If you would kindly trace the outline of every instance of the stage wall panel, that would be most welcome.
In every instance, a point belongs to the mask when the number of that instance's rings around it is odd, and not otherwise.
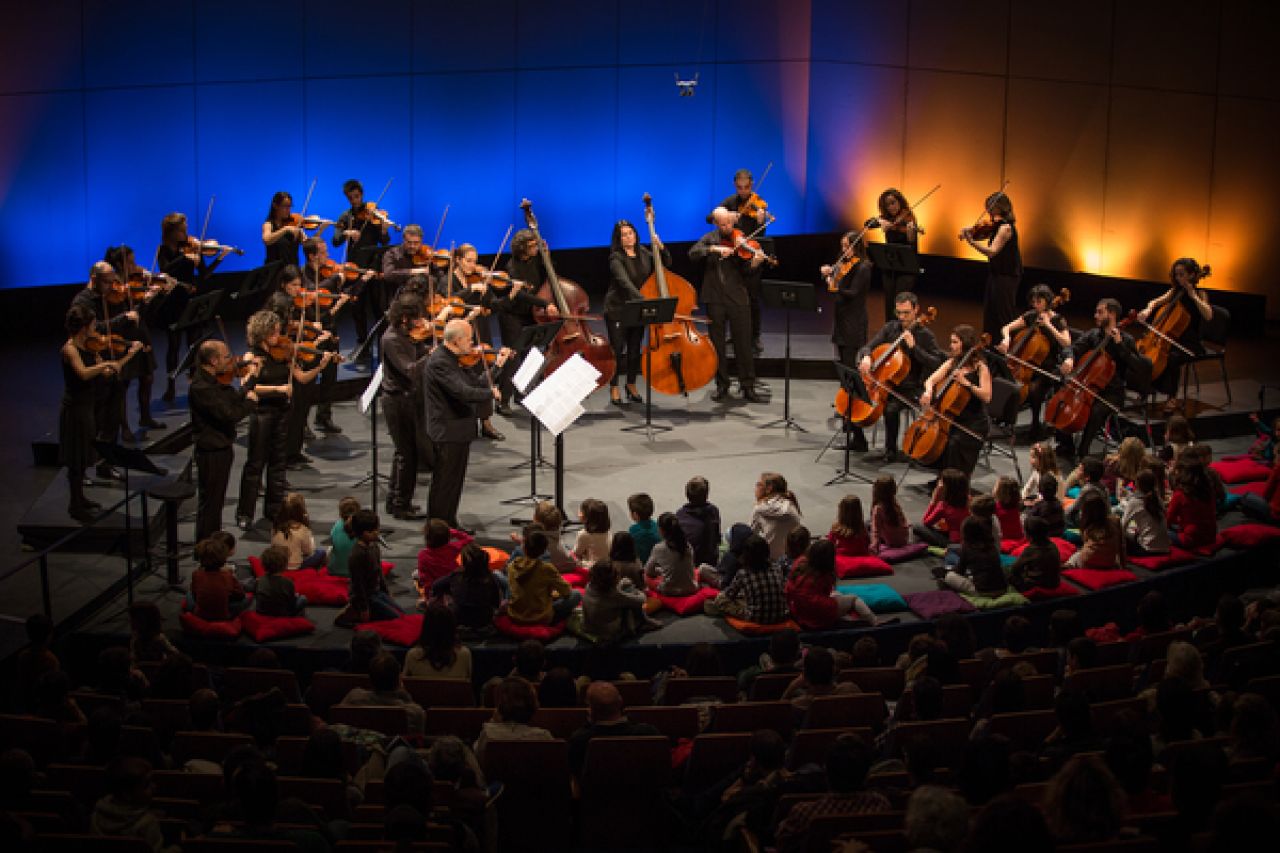
[[[111,2],[107,0],[90,0],[84,4],[83,34],[85,78],[87,85],[96,88],[189,84],[194,82],[194,65],[190,38],[194,17],[192,3],[169,0],[132,0],[128,2]]]
[[[1214,92],[1218,57],[1219,4],[1193,0],[1125,0],[1116,3],[1112,82],[1114,86],[1143,87],[1184,92],[1207,93]]]
[[[812,0],[812,60],[902,66],[907,65],[907,22],[911,5],[907,3],[888,3],[877,0]]]
[[[413,0],[319,0],[307,0],[304,17],[305,71],[308,76],[329,77],[409,73],[412,69],[414,29],[411,25]],[[348,115],[344,104],[339,107],[344,118]]]
[[[1276,141],[1280,138],[1280,106],[1277,102],[1252,99],[1220,98],[1218,105],[1207,259],[1216,270],[1208,286],[1246,291],[1254,281],[1276,293],[1276,265],[1259,266],[1256,260],[1271,257],[1280,243],[1280,217],[1257,215],[1256,210],[1265,200],[1265,194],[1280,186],[1280,161],[1277,157]]]
[[[1101,84],[1106,84],[1110,70],[1112,31],[1112,0],[1077,0],[1069,4],[1016,2],[1011,5],[1009,51],[1009,71],[1012,76]]]
[[[1007,0],[912,0],[910,12],[909,45],[909,59],[913,68],[984,74],[1004,75],[1007,66],[1009,13]]]
[[[80,88],[85,83],[83,69],[81,0],[47,0],[39,3],[16,3],[7,8],[4,26],[0,26],[0,93],[22,93]]]
[[[165,45],[169,50],[186,51],[194,44],[197,82],[226,82],[298,78],[303,75],[305,58],[305,17],[308,4],[302,0],[196,0],[195,28],[189,43],[185,34],[172,33]],[[235,113],[224,115],[200,116],[200,120],[230,121],[236,118]]]

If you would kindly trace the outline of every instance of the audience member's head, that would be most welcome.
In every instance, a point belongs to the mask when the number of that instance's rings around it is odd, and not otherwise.
[[[713,645],[704,642],[694,644],[690,648],[685,661],[684,670],[690,677],[715,677],[723,675],[722,664],[718,653]]]
[[[1108,740],[1105,751],[1105,759],[1108,767],[1124,792],[1130,796],[1138,796],[1149,790],[1154,758],[1150,738],[1141,727],[1141,721],[1134,714],[1127,725],[1123,725]]]
[[[924,849],[946,853],[956,850],[967,834],[969,821],[969,808],[965,800],[948,789],[933,785],[923,785],[915,789],[909,798],[905,815],[905,831],[908,849]]]
[[[1056,648],[1063,649],[1074,639],[1083,636],[1082,620],[1076,611],[1063,608],[1056,610],[1050,615],[1049,630],[1050,644]]]
[[[387,693],[397,690],[401,684],[401,671],[400,666],[395,657],[389,653],[384,652],[374,657],[369,666],[369,677],[373,690],[378,693]]]
[[[120,754],[124,720],[119,711],[109,706],[101,706],[93,710],[88,716],[86,728],[85,761],[98,766],[105,765]]]
[[[749,763],[763,776],[781,769],[785,764],[787,752],[787,743],[774,729],[759,729],[752,734],[749,747]]]
[[[709,482],[705,477],[699,476],[694,476],[686,483],[685,492],[687,502],[692,506],[701,506],[707,504],[709,497]]]
[[[1030,621],[1021,615],[1013,614],[1006,619],[1003,628],[1003,639],[1005,649],[1013,654],[1019,654],[1024,652],[1033,645],[1032,626]]]
[[[874,637],[865,636],[860,638],[854,643],[851,653],[851,663],[853,667],[870,668],[880,666],[880,656],[878,643]]]
[[[388,769],[384,777],[383,796],[386,810],[390,811],[398,806],[407,806],[417,809],[422,815],[429,815],[432,807],[432,798],[434,779],[422,760],[404,760],[396,763]]]
[[[793,629],[786,629],[771,635],[769,642],[769,657],[774,667],[795,666],[800,656],[801,645],[798,632]]]
[[[991,682],[989,689],[989,709],[991,714],[1008,713],[1013,713],[1026,710],[1025,691],[1022,677],[1010,668],[1006,668],[996,673]]]
[[[857,734],[841,734],[828,751],[826,762],[827,781],[831,791],[837,793],[851,793],[862,789],[874,758],[874,752],[864,739]]]
[[[1190,740],[1197,736],[1196,729],[1198,706],[1198,698],[1193,688],[1181,678],[1166,678],[1160,682],[1156,689],[1156,708],[1158,719],[1158,731],[1162,740],[1167,743]]]
[[[960,849],[966,853],[1052,853],[1057,848],[1041,810],[1018,796],[1006,795],[992,800],[975,817],[966,840]]]
[[[220,706],[220,701],[216,692],[207,688],[201,688],[192,693],[188,702],[189,715],[193,731],[212,731],[217,728]]]
[[[1163,594],[1158,591],[1154,590],[1145,594],[1137,606],[1137,615],[1138,623],[1146,635],[1162,633],[1171,629],[1167,605]]]
[[[325,727],[314,732],[309,736],[303,755],[303,776],[346,781],[347,775],[342,739],[333,728]]]
[[[1087,695],[1081,691],[1065,688],[1056,696],[1054,708],[1056,720],[1064,735],[1070,739],[1087,737],[1092,731],[1092,720],[1089,700]]]
[[[1117,782],[1101,759],[1092,755],[1078,755],[1069,760],[1050,781],[1044,797],[1043,807],[1048,824],[1058,843],[1081,844],[1106,841],[1115,838],[1120,830],[1124,814],[1124,796]]]
[[[1172,760],[1170,792],[1174,808],[1185,822],[1188,829],[1193,832],[1206,828],[1214,807],[1221,797],[1223,786],[1227,780],[1227,761],[1224,752],[1215,746],[1204,744],[1191,744],[1186,747],[1179,749]]]
[[[529,639],[521,642],[517,647],[514,658],[514,673],[531,683],[536,683],[542,679],[546,661],[544,645],[537,640]]]
[[[1097,667],[1098,652],[1096,642],[1087,637],[1081,636],[1070,641],[1067,646],[1068,654],[1068,669],[1073,672]]]
[[[615,722],[623,717],[624,705],[622,697],[615,685],[607,681],[595,681],[588,686],[586,692],[586,702],[588,707],[590,720],[595,724]]]
[[[428,769],[436,780],[451,783],[459,787],[477,787],[482,777],[479,766],[471,749],[457,736],[442,736],[434,739],[427,758]]]
[[[255,827],[268,827],[274,822],[278,801],[278,789],[275,771],[262,759],[246,761],[242,764],[238,765],[231,778],[232,789],[246,824]]]
[[[537,689],[539,706],[551,708],[577,707],[579,703],[578,689],[574,676],[568,668],[561,666],[548,670],[539,684]]]
[[[941,682],[931,676],[926,675],[916,679],[912,687],[913,703],[915,718],[920,721],[927,721],[941,719],[943,708],[943,688]]]
[[[1224,638],[1234,638],[1240,636],[1245,620],[1245,607],[1239,597],[1228,593],[1221,596],[1216,607],[1215,618],[1219,631]]]
[[[1278,728],[1276,711],[1268,701],[1256,693],[1245,693],[1235,701],[1230,728],[1230,733],[1236,755],[1274,760],[1280,752],[1280,728]]]
[[[1164,675],[1165,679],[1175,678],[1183,680],[1193,689],[1205,688],[1209,686],[1204,677],[1203,659],[1198,649],[1189,642],[1177,641],[1170,644],[1166,652],[1166,667]]]
[[[142,807],[148,805],[152,796],[152,765],[144,759],[127,755],[116,758],[107,765],[105,775],[105,788],[107,793],[119,803],[135,807]]]
[[[350,642],[348,672],[362,674],[368,674],[370,664],[383,650],[382,638],[373,631],[364,630],[355,632]]]
[[[499,684],[497,694],[497,712],[503,722],[528,725],[536,712],[538,707],[537,697],[532,685],[522,677],[511,676],[506,678]]]
[[[1039,516],[1028,516],[1023,522],[1024,533],[1030,544],[1042,547],[1051,545],[1049,524],[1045,519]]]
[[[936,637],[957,660],[966,660],[974,658],[977,650],[977,640],[972,626],[968,620],[959,614],[949,613],[941,616],[936,620]]]
[[[803,670],[805,681],[811,686],[829,687],[835,682],[835,658],[830,650],[822,646],[812,646],[806,654],[803,663]]]

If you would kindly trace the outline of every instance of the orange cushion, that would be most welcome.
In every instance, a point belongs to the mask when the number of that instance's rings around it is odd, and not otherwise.
[[[762,636],[774,634],[788,629],[798,631],[802,629],[795,621],[790,619],[785,622],[767,625],[751,622],[733,617],[726,617],[726,621],[734,628],[742,634],[750,636]]]

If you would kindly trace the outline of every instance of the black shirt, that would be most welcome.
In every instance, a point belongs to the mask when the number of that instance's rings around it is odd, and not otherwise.
[[[1051,363],[1056,364],[1059,360],[1062,347],[1052,335],[1045,333],[1044,336],[1050,348],[1050,355]],[[1034,329],[1038,327],[1039,312],[1032,310],[1028,310],[1021,315],[1025,329]],[[1050,323],[1056,331],[1067,331],[1067,323],[1061,315],[1054,313],[1050,319]],[[1024,333],[1019,331],[1018,336]]]
[[[518,317],[524,325],[528,325],[534,323],[533,308],[546,308],[549,301],[536,295],[547,280],[546,271],[539,256],[535,255],[532,259],[525,260],[509,259],[505,270],[513,281],[512,287],[505,292],[496,292],[495,306],[505,313]],[[514,281],[524,281],[526,285],[512,295],[515,288]]]
[[[349,230],[360,231],[359,237],[349,243],[347,250],[349,257],[355,258],[357,252],[367,253],[390,242],[389,231],[385,232],[380,224],[371,220],[361,220],[356,217],[364,208],[353,207],[342,213],[336,223],[331,241],[334,247],[341,247],[348,241],[343,232]]]
[[[104,302],[103,297],[96,292],[93,287],[89,285],[77,292],[72,300],[71,307],[80,306],[89,310],[97,322],[101,323],[103,319]],[[121,305],[116,311],[112,312],[109,326],[114,331],[122,331],[130,322],[124,315],[128,308]]]
[[[198,367],[188,393],[188,401],[196,449],[206,451],[229,449],[236,440],[236,424],[251,412],[251,403],[245,396],[248,388],[237,389],[220,383],[202,367]]]
[[[717,303],[739,305],[749,305],[749,296],[744,276],[750,268],[750,262],[735,254],[723,255],[709,251],[712,246],[721,245],[723,239],[718,228],[702,236],[689,250],[689,259],[696,263],[705,261],[700,301],[705,304]]]
[[[302,240],[292,232],[280,237],[275,243],[265,244],[265,259],[264,264],[269,264],[278,261],[284,264],[299,265],[299,250]],[[285,226],[269,222],[273,234]]]
[[[912,331],[916,346],[908,348],[905,344],[901,347],[911,362],[910,372],[898,386],[917,387],[922,386],[924,377],[934,371],[945,359],[931,330],[921,324]],[[899,337],[904,328],[897,319],[887,322],[857,354],[859,362],[864,356],[868,356],[881,344],[891,343]]]
[[[742,231],[746,235],[754,234],[755,239],[764,237],[766,230],[766,226],[758,221],[755,217],[741,214],[736,219],[734,227]],[[718,205],[732,212],[737,213],[746,200],[735,192],[726,198]],[[709,216],[707,221],[712,223],[713,219]]]
[[[405,245],[401,244],[393,247],[384,253],[382,260],[382,271],[384,280],[391,286],[397,290],[405,286],[409,280],[415,274],[411,271],[420,267],[414,260],[413,254],[406,250]]]
[[[611,252],[609,259],[611,277],[608,291],[605,298],[604,307],[605,314],[614,320],[619,317],[626,302],[645,298],[639,291],[653,271],[652,249],[637,246],[634,258],[622,250]],[[664,245],[661,250],[662,261],[665,267],[670,267],[671,261],[669,252]]]
[[[1012,223],[1004,222],[1000,224],[1007,225],[1010,229],[1010,236],[1008,240],[998,253],[989,258],[989,274],[995,276],[1021,277],[1023,270],[1022,261],[1018,241],[1016,226]],[[998,228],[988,240],[988,247],[993,242],[998,232]]]
[[[279,361],[271,357],[264,346],[256,346],[251,348],[251,353],[262,360],[262,366],[254,383],[255,387],[262,386],[283,386],[289,383],[291,368],[289,360]],[[277,393],[259,394],[258,408],[285,408],[289,406],[291,400],[286,395]]]
[[[1096,327],[1085,332],[1069,347],[1063,349],[1063,359],[1071,358],[1074,363],[1073,367],[1079,367],[1080,361],[1105,340],[1105,351],[1116,363],[1116,369],[1112,379],[1104,390],[1108,392],[1123,392],[1125,374],[1130,368],[1132,360],[1139,357],[1134,340],[1127,332],[1120,330],[1120,342],[1117,342],[1099,328]]]
[[[426,429],[428,437],[434,442],[469,442],[476,434],[477,405],[490,399],[492,395],[485,380],[462,366],[457,356],[443,343],[435,349],[427,360],[423,381],[426,415]]]
[[[384,393],[391,395],[409,394],[413,391],[415,374],[420,368],[420,354],[419,345],[399,326],[389,326],[381,337],[381,352],[383,375],[382,389]]]

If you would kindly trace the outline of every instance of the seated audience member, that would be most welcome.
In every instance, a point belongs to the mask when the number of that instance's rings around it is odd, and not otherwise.
[[[609,559],[619,580],[629,579],[634,587],[642,590],[646,588],[643,564],[638,558],[635,543],[629,532],[625,530],[621,530],[614,533],[611,542],[609,553]]]
[[[1187,550],[1193,550],[1212,546],[1217,537],[1217,513],[1212,492],[1212,487],[1205,469],[1199,462],[1198,455],[1191,451],[1187,455],[1195,455],[1196,459],[1180,460],[1174,471],[1173,479],[1175,487],[1167,508],[1167,522],[1172,532],[1170,538],[1173,544]]]
[[[1231,761],[1262,761],[1273,765],[1280,755],[1280,729],[1275,708],[1265,699],[1256,693],[1245,693],[1237,698],[1232,708],[1230,731],[1231,744],[1226,748]]]
[[[470,682],[472,674],[472,657],[470,648],[459,640],[457,621],[452,611],[441,603],[435,602],[427,607],[417,643],[406,652],[402,675],[409,677],[436,679],[460,679]]]
[[[254,593],[254,607],[258,613],[269,616],[282,617],[292,617],[302,615],[306,605],[306,597],[297,594],[293,582],[285,576],[288,559],[288,551],[284,547],[273,545],[264,550],[261,556],[264,575],[257,580]]]
[[[611,522],[608,506],[602,500],[588,497],[581,502],[579,512],[579,520],[583,526],[575,540],[573,555],[584,568],[590,568],[596,561],[607,557],[610,547],[610,533]]]
[[[812,646],[804,657],[802,673],[793,680],[783,693],[782,701],[790,701],[795,710],[798,722],[803,722],[815,698],[833,695],[846,695],[861,692],[855,683],[848,681],[836,683],[836,668],[834,656],[830,650],[821,646]]]
[[[653,518],[654,504],[652,497],[645,493],[636,493],[627,498],[628,509],[632,522],[628,530],[635,544],[637,557],[642,563],[646,563],[654,546],[661,542],[661,535]]]
[[[874,625],[877,621],[875,615],[861,598],[853,593],[836,593],[836,548],[830,540],[817,540],[810,545],[805,559],[790,573],[784,589],[788,606],[795,619],[806,629],[817,630],[832,628],[852,612],[856,617]]]
[[[1164,507],[1160,497],[1155,475],[1151,470],[1145,469],[1139,472],[1134,483],[1134,490],[1122,503],[1121,524],[1128,552],[1140,556],[1170,553],[1171,543]]]
[[[663,596],[680,597],[693,595],[698,589],[693,549],[686,540],[684,531],[673,513],[664,513],[659,516],[658,525],[661,540],[652,547],[644,568],[646,578],[658,578],[657,592]]]
[[[473,748],[478,762],[483,766],[485,746],[490,742],[501,740],[552,740],[552,734],[546,729],[529,725],[538,708],[537,696],[532,685],[524,679],[517,676],[510,676],[502,681],[497,690],[497,706],[492,720],[486,722]]]
[[[829,531],[826,538],[833,544],[836,555],[848,557],[864,557],[870,554],[871,539],[865,521],[861,499],[855,495],[845,495],[838,504],[836,519]]]
[[[1154,790],[1151,784],[1152,771],[1154,760],[1150,738],[1142,728],[1142,722],[1136,715],[1132,715],[1108,740],[1105,749],[1105,762],[1126,795],[1126,815],[1138,815],[1168,812],[1172,810],[1172,802],[1168,795]]]
[[[452,574],[458,566],[458,557],[464,547],[473,541],[473,537],[467,532],[450,528],[447,522],[434,518],[428,520],[423,526],[424,547],[418,551],[416,566],[412,578],[418,593],[420,602],[425,602],[437,581]]]
[[[163,618],[155,602],[138,602],[130,605],[128,609],[131,631],[130,651],[131,663],[135,666],[142,662],[160,662],[177,653],[177,649],[163,632]]]
[[[1124,537],[1121,531],[1120,521],[1110,511],[1108,500],[1101,490],[1083,491],[1072,509],[1079,509],[1079,528],[1083,542],[1079,549],[1065,562],[1069,567],[1105,570],[1124,568],[1126,558]]]
[[[787,620],[788,614],[782,572],[771,558],[768,543],[760,535],[752,534],[743,547],[743,566],[735,574],[732,581],[713,599],[705,605],[706,613],[713,616],[731,616],[758,624],[776,624]]]
[[[752,531],[762,537],[770,546],[770,558],[776,560],[783,557],[787,536],[793,528],[803,523],[801,511],[796,496],[781,473],[764,472],[755,484],[754,503],[750,524]]]
[[[693,550],[696,564],[714,566],[718,563],[721,538],[721,520],[718,508],[709,501],[709,483],[704,477],[696,476],[689,480],[685,487],[686,503],[677,511],[676,516]]]
[[[1083,499],[1089,494],[1096,494],[1103,499],[1109,511],[1110,497],[1103,483],[1105,475],[1105,466],[1102,460],[1090,455],[1081,462],[1068,480],[1068,486],[1078,485],[1079,489],[1075,501],[1065,515],[1065,520],[1068,527],[1081,529],[1080,514]]]
[[[548,670],[537,687],[537,695],[539,707],[546,708],[574,708],[580,706],[580,690],[577,681],[568,667],[558,666]]]
[[[1059,844],[1084,844],[1108,841],[1119,835],[1124,815],[1124,797],[1121,789],[1103,761],[1096,756],[1076,756],[1066,763],[1050,781],[1044,797],[1043,808],[1050,829]]]
[[[165,845],[158,814],[150,808],[154,789],[151,764],[144,759],[131,756],[117,757],[107,768],[105,777],[106,795],[95,804],[90,823],[93,835],[139,838],[153,851],[179,851],[178,847]]]
[[[596,561],[591,567],[588,583],[583,594],[583,630],[601,643],[614,643],[635,636],[642,627],[649,628],[649,622],[644,611],[646,597],[644,589],[637,589],[628,578],[619,579],[611,561],[607,558]]]
[[[951,571],[941,566],[933,568],[934,575],[939,581],[939,587],[967,594],[999,597],[1007,591],[1008,583],[1003,570],[998,546],[988,526],[979,518],[970,516],[962,523],[962,540],[958,561]]]
[[[802,563],[806,552],[813,539],[812,534],[805,525],[797,525],[787,535],[784,553],[777,563],[785,579],[789,576],[794,567]]]
[[[1017,481],[1009,477],[1000,477],[997,481],[992,496],[996,503],[995,516],[999,526],[1001,540],[1017,541],[1024,539],[1024,534],[1021,516],[1022,508],[1022,500]]]
[[[351,527],[355,540],[348,558],[348,569],[350,574],[349,603],[345,611],[335,619],[335,625],[350,627],[362,622],[389,620],[402,616],[403,612],[390,595],[382,569],[381,551],[378,543],[380,535],[380,518],[371,510],[359,510],[352,518]]]
[[[1059,484],[1056,475],[1045,473],[1040,480],[1040,492],[1039,499],[1029,505],[1023,515],[1024,529],[1028,520],[1034,517],[1042,519],[1046,523],[1049,537],[1062,537],[1066,527],[1064,506],[1059,496]]]
[[[546,625],[562,621],[569,616],[581,601],[581,593],[572,589],[551,563],[539,558],[525,555],[546,553],[547,547],[547,533],[529,524],[525,529],[522,556],[513,557],[507,568],[510,596],[507,613],[513,621],[520,624]]]
[[[800,672],[800,664],[801,646],[798,633],[793,629],[787,629],[770,634],[768,651],[761,654],[757,664],[739,672],[739,688],[744,696],[750,696],[753,683],[760,674],[796,674]]]
[[[1012,787],[1010,760],[1013,749],[1009,739],[1001,735],[986,735],[976,739],[972,739],[965,745],[960,766],[956,774],[956,780],[958,791],[972,807],[980,807],[1001,794],[1008,792]]]
[[[907,804],[904,827],[908,849],[918,851],[937,851],[941,853],[957,850],[967,834],[969,827],[969,807],[965,800],[949,789],[933,785],[920,785],[913,790]]]
[[[960,849],[968,853],[1053,853],[1057,848],[1042,811],[1033,804],[1015,795],[1009,794],[994,799],[978,812],[972,823],[967,837]]]
[[[408,728],[411,733],[422,734],[425,716],[423,710],[403,687],[401,680],[401,668],[395,657],[384,651],[371,662],[369,668],[370,688],[357,687],[349,691],[339,704],[357,706],[396,706],[405,708],[408,720]]]
[[[463,548],[459,556],[461,567],[449,575],[436,581],[431,591],[433,599],[444,597],[458,624],[460,630],[473,637],[492,633],[492,621],[501,603],[506,577],[491,571],[489,552],[472,543]]]
[[[918,540],[933,546],[944,548],[950,544],[959,544],[961,540],[961,526],[969,514],[969,477],[959,470],[948,467],[941,472],[921,522],[912,526],[912,530]]]
[[[1061,558],[1057,546],[1049,539],[1047,522],[1041,517],[1029,517],[1023,525],[1028,543],[1010,569],[1009,580],[1016,589],[1024,592],[1033,588],[1055,589],[1061,585]]]
[[[195,546],[195,554],[200,568],[191,575],[191,588],[187,598],[188,605],[198,617],[207,621],[228,621],[245,609],[248,603],[243,587],[226,565],[228,554],[226,546],[210,537]]]
[[[1061,691],[1055,699],[1054,709],[1057,725],[1054,731],[1047,737],[1041,750],[1041,755],[1050,761],[1053,766],[1059,766],[1077,753],[1098,751],[1102,746],[1101,740],[1096,736],[1093,730],[1089,696],[1085,694],[1068,688]]]
[[[1240,508],[1247,516],[1256,520],[1272,524],[1280,524],[1280,457],[1277,457],[1266,480],[1262,495],[1246,494],[1241,497]]]
[[[877,554],[883,549],[904,547],[909,543],[911,527],[903,510],[897,499],[897,482],[891,475],[879,476],[872,485],[870,533],[870,550]]]
[[[857,734],[842,734],[827,753],[826,770],[830,792],[819,799],[796,804],[777,830],[776,839],[779,853],[806,850],[809,830],[814,818],[819,816],[864,814],[891,810],[891,803],[882,793],[865,790],[866,777],[874,757],[871,747]]]
[[[293,570],[301,568],[318,568],[326,564],[327,554],[325,549],[316,547],[304,496],[296,492],[290,492],[286,496],[273,522],[271,544],[285,547],[288,553],[288,569]]]
[[[624,712],[624,704],[620,693],[612,683],[605,681],[596,681],[587,687],[586,696],[589,723],[572,734],[568,741],[570,770],[575,777],[580,777],[586,760],[589,742],[597,738],[647,736],[660,735],[659,731],[648,723],[636,723],[627,719]]]

